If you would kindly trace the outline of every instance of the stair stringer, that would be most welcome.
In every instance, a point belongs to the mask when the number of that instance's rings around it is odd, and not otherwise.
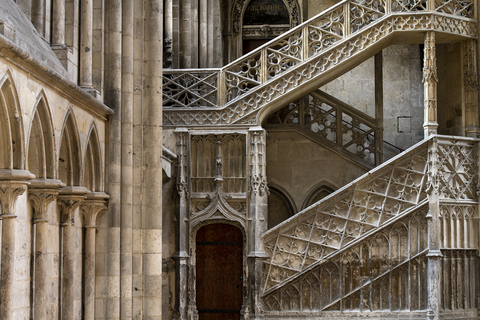
[[[369,58],[388,45],[396,43],[396,38],[403,38],[401,43],[405,43],[405,38],[413,38],[426,31],[433,31],[465,38],[477,38],[475,20],[452,15],[443,14],[433,11],[418,11],[403,13],[390,13],[364,26],[359,30],[341,40],[335,41],[326,48],[311,56],[305,53],[309,48],[302,49],[307,58],[300,61],[295,61],[295,65],[281,72],[263,83],[255,82],[255,87],[241,94],[220,108],[206,108],[164,107],[164,126],[191,126],[252,125],[260,125],[266,116],[280,108],[290,101],[297,99],[334,79]],[[293,38],[294,32],[301,33],[303,28],[308,28],[308,21],[287,34]],[[225,82],[225,70],[233,67],[229,65],[222,69],[218,82]],[[270,43],[283,40],[278,37]],[[350,1],[346,1],[340,4],[347,5]]]

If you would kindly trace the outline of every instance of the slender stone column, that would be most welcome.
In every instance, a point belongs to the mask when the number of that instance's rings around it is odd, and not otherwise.
[[[464,75],[463,73],[464,81],[464,101],[465,123],[465,135],[471,137],[477,137],[480,131],[479,127],[478,98],[478,91],[479,85],[478,81],[477,48],[476,40],[465,40],[463,43],[463,61]]]
[[[247,218],[247,242],[248,246],[247,265],[248,267],[247,300],[244,310],[245,319],[262,317],[263,309],[263,304],[261,298],[261,287],[264,259],[268,257],[264,249],[263,242],[260,235],[267,230],[268,220],[268,192],[266,172],[266,133],[264,129],[260,127],[254,127],[249,130],[248,134],[249,148],[248,152],[249,158],[248,163],[250,167],[249,178],[249,208]]]
[[[52,46],[59,48],[65,48],[65,0],[53,0],[52,17]]]
[[[435,32],[429,31],[425,33],[424,48],[424,64],[423,73],[424,93],[424,136],[427,137],[437,133],[438,124],[437,117],[437,87],[438,81],[436,61],[436,49]]]
[[[443,256],[440,250],[441,246],[441,225],[440,218],[439,195],[439,188],[437,176],[438,174],[438,143],[436,137],[430,142],[429,149],[429,157],[428,162],[430,163],[428,175],[427,191],[429,202],[429,211],[427,215],[428,239],[428,247],[429,251],[427,255],[427,280],[428,303],[427,318],[430,320],[435,320],[439,319],[441,300],[441,259]]]
[[[93,0],[81,0],[81,9],[80,26],[81,30],[80,49],[80,70],[79,85],[83,88],[88,89],[93,88],[92,60],[93,30]]]
[[[50,184],[46,179],[44,184],[40,181],[32,183],[29,189],[29,200],[31,201],[34,211],[34,221],[36,230],[35,235],[35,268],[34,281],[35,285],[34,300],[34,318],[37,320],[47,320],[47,312],[46,307],[47,303],[46,299],[48,271],[48,265],[47,261],[48,255],[48,207],[51,202],[55,200],[59,192],[58,189],[62,182],[53,180]]]
[[[14,303],[15,281],[15,255],[16,233],[16,204],[18,197],[24,193],[28,182],[16,181],[0,181],[0,202],[2,211],[0,216],[2,220],[2,234],[1,257],[1,272],[0,293],[1,297],[0,302],[0,319],[5,320],[14,320]]]
[[[146,0],[144,9],[145,25],[149,27],[145,29],[144,98],[144,168],[144,236],[143,271],[144,277],[143,318],[151,320],[160,320],[162,316],[161,304],[162,292],[162,271],[159,267],[162,263],[162,242],[156,240],[162,238],[162,196],[160,192],[162,185],[162,66],[163,0]]]
[[[384,119],[383,110],[384,106],[383,91],[383,52],[381,51],[376,54],[374,59],[375,79],[374,83],[375,85],[375,118],[377,129],[376,127],[375,136],[376,149],[375,158],[375,165],[380,165],[383,161],[383,137]]]
[[[120,319],[120,295],[119,291],[120,285],[120,223],[121,219],[120,214],[122,196],[121,191],[121,118],[122,110],[121,106],[122,69],[122,0],[112,0],[105,3],[107,9],[105,13],[106,17],[105,68],[106,66],[105,81],[105,103],[115,111],[110,120],[109,133],[107,177],[107,191],[111,198],[109,202],[106,236],[107,240],[107,253],[105,259],[106,269],[106,276],[103,280],[106,284],[108,293],[104,302],[106,306],[107,312],[106,319]]]
[[[84,320],[95,320],[95,240],[97,223],[96,222],[98,217],[107,209],[106,202],[108,195],[101,193],[91,193],[93,194],[88,194],[86,199],[81,206],[81,210],[84,218],[85,238],[84,265],[85,266],[84,273]]]
[[[188,222],[188,207],[187,203],[188,187],[188,150],[189,134],[187,128],[179,128],[174,131],[178,137],[178,164],[177,187],[177,191],[179,195],[179,209],[176,230],[176,251],[173,257],[176,263],[176,288],[177,286],[175,301],[175,319],[179,319],[184,320],[188,318],[192,318],[193,309],[192,302],[188,305],[188,242],[189,235]]]
[[[66,194],[59,194],[57,203],[60,207],[61,217],[61,226],[63,229],[63,246],[62,250],[63,272],[62,308],[61,312],[62,316],[62,320],[67,320],[74,319],[74,293],[75,271],[75,237],[74,228],[75,224],[74,215],[75,210],[81,205],[85,198],[84,193],[79,192]]]
[[[32,22],[40,36],[45,38],[45,0],[34,0],[36,1],[32,1]]]
[[[134,152],[133,147],[134,141],[133,130],[134,108],[133,94],[134,84],[134,78],[133,74],[134,70],[134,5],[134,1],[128,0],[123,0],[122,9],[122,101],[121,124],[122,122],[121,135],[121,216],[120,245],[121,249],[120,256],[120,293],[121,297],[120,308],[122,319],[127,320],[133,317],[132,303],[133,289],[132,275],[133,273],[133,201],[133,156]]]

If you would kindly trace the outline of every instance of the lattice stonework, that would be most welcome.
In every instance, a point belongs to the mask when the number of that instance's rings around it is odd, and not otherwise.
[[[332,254],[365,234],[383,225],[393,218],[403,214],[413,208],[426,199],[424,188],[426,182],[427,154],[426,144],[424,144],[412,150],[405,156],[358,180],[325,200],[307,209],[297,216],[270,230],[264,236],[265,247],[267,254],[271,257],[267,264],[265,275],[265,293],[283,285],[307,269],[320,264]]]
[[[206,107],[216,107],[218,103],[218,72],[214,71],[212,72],[192,71],[193,70],[179,72],[179,71],[172,72],[167,69],[164,69],[163,76],[163,103],[164,107],[197,107],[201,106]]]
[[[316,266],[279,289],[271,292],[266,295],[264,300],[267,311],[341,311],[349,310],[366,311],[395,310],[424,310],[427,305],[427,273],[426,269],[427,237],[426,205],[397,222],[373,234],[350,249],[338,252],[323,263]]]
[[[466,200],[477,200],[477,185],[478,181],[477,174],[478,170],[477,161],[477,149],[474,144],[460,141],[453,141],[446,140],[438,142],[437,155],[438,153],[438,170],[437,179],[440,197],[445,199]]]
[[[269,116],[266,122],[267,128],[294,128],[306,133],[311,137],[332,146],[337,146],[347,154],[362,160],[368,165],[375,165],[376,141],[376,137],[375,133],[378,129],[374,119],[350,106],[319,90],[316,90],[308,95],[306,99],[301,99],[293,102],[282,109]]]

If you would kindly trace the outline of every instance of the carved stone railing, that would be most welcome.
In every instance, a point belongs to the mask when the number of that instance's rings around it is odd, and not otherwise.
[[[269,116],[265,123],[266,129],[271,130],[278,128],[285,130],[291,129],[298,130],[309,137],[320,142],[334,150],[350,157],[355,161],[359,161],[364,165],[371,168],[376,165],[375,160],[381,157],[382,149],[379,143],[383,143],[380,128],[375,119],[347,104],[320,90],[315,90],[305,97],[295,101]],[[377,158],[376,153],[381,153]]]
[[[332,310],[363,309],[362,305],[350,301],[364,301],[371,290],[377,290],[392,273],[411,268],[411,263],[424,265],[428,245],[425,219],[433,214],[437,215],[442,233],[437,241],[442,249],[465,250],[478,249],[478,240],[475,236],[478,216],[478,201],[476,192],[478,183],[478,141],[474,139],[434,136],[420,143],[378,167],[341,189],[266,232],[263,236],[265,249],[270,258],[266,263],[264,278],[264,300],[267,310],[287,311],[296,310]],[[436,213],[428,212],[425,207],[429,200],[427,193],[436,193],[440,209]],[[417,300],[416,306],[422,305],[425,301]],[[373,254],[373,250],[377,250],[372,259],[366,259]],[[304,292],[297,299],[295,293]],[[425,284],[423,279],[416,288]],[[333,287],[338,288],[325,296]],[[332,272],[344,272],[335,276]],[[313,287],[320,289],[310,293]],[[364,257],[359,261],[355,255]],[[377,263],[376,267],[368,264]],[[412,245],[416,246],[412,252]]]
[[[346,0],[341,2],[286,33],[220,69],[192,70],[164,70],[164,126],[196,126],[238,124],[258,124],[258,113],[267,106],[278,107],[285,104],[286,93],[290,101],[318,88],[321,84],[330,81],[350,67],[373,55],[382,47],[390,44],[387,40],[392,35],[399,32],[413,32],[434,31],[472,38],[476,38],[477,23],[474,19],[474,0],[441,0]],[[208,93],[208,102],[201,100],[203,90]],[[195,73],[197,76],[187,77],[188,73]],[[209,81],[205,79],[209,73]],[[189,108],[199,106],[204,108]]]
[[[223,100],[219,98],[219,79],[220,69],[193,69],[171,70],[165,69],[163,76],[163,107],[215,107]]]

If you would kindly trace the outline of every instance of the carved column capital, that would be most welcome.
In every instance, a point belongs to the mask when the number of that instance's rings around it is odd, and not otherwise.
[[[85,194],[90,192],[88,189],[81,187],[69,187],[60,189],[60,194],[57,198],[57,204],[59,205],[61,213],[61,226],[71,226],[75,225],[73,214],[76,209],[82,204],[85,198]]]
[[[37,222],[44,221],[48,221],[47,216],[47,208],[49,204],[55,200],[58,195],[58,191],[54,190],[40,190],[42,189],[35,190],[35,189],[29,192],[29,200],[31,201],[34,211],[34,221]]]
[[[28,182],[14,181],[0,181],[0,201],[2,212],[1,217],[2,219],[9,218],[16,218],[15,210],[16,202],[19,196],[25,192],[27,188]]]
[[[97,228],[96,222],[98,217],[102,215],[107,209],[107,199],[110,197],[104,193],[93,193],[87,195],[86,198],[80,207],[82,213],[84,218],[84,227],[89,228]]]

